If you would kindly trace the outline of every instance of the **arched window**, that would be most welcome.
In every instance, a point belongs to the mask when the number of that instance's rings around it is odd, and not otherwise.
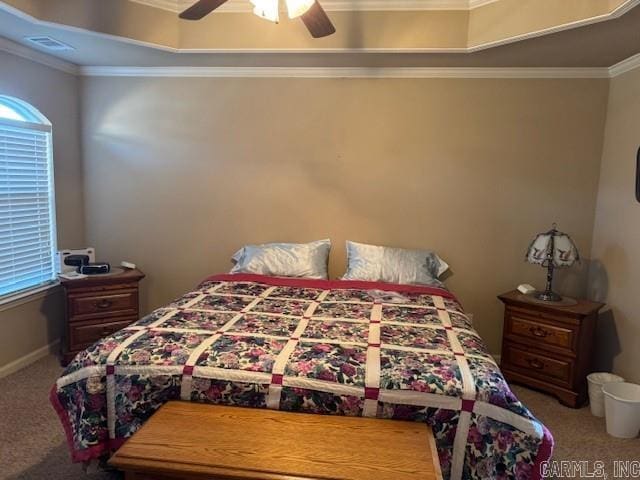
[[[0,94],[0,301],[9,299],[18,293],[43,286],[55,280],[56,276],[55,262],[56,240],[51,131],[51,124],[38,110],[24,101]]]

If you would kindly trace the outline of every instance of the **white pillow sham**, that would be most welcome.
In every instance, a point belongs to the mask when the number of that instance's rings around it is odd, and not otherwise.
[[[245,246],[233,255],[232,260],[235,264],[230,273],[249,273],[273,276],[294,277],[301,277],[315,279],[328,279],[327,265],[331,244],[330,239],[326,239],[303,244],[287,243],[273,243],[258,245],[249,245]]]
[[[377,281],[400,284],[416,284],[442,287],[444,285],[437,279],[449,269],[449,265],[440,258],[435,252],[428,250],[412,250],[380,246],[370,245],[347,241],[348,267],[342,280],[354,280]]]

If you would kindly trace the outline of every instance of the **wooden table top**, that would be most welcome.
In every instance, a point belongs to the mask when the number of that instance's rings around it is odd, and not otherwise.
[[[322,479],[363,480],[433,480],[442,478],[431,429],[425,423],[292,413],[261,409],[208,405],[186,402],[169,402],[159,409],[143,427],[116,452],[110,461],[112,465],[127,472],[151,473],[163,478],[194,478],[202,476],[208,478],[266,480]]]
[[[137,269],[126,269],[115,265],[108,274],[103,274],[89,275],[83,278],[77,279],[69,279],[59,278],[60,284],[67,288],[82,288],[91,286],[115,284],[130,282],[136,282],[141,280],[146,276],[143,272]]]
[[[498,296],[499,299],[508,304],[516,304],[535,309],[553,312],[560,312],[580,316],[588,316],[600,310],[604,305],[603,303],[595,302],[584,299],[576,299],[576,305],[557,305],[552,302],[543,303],[530,301],[528,296],[521,294],[517,289]]]

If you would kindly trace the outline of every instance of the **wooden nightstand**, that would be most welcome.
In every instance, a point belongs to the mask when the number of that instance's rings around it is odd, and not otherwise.
[[[66,298],[66,321],[62,351],[62,363],[65,367],[78,353],[102,338],[122,328],[139,319],[138,294],[138,283],[145,276],[140,270],[121,270],[107,275],[96,275],[81,279],[71,280],[61,279]]]
[[[572,306],[557,306],[532,302],[516,290],[497,297],[505,304],[504,327],[501,360],[501,369],[507,380],[535,388],[553,394],[566,406],[577,408],[583,404],[587,396],[587,387],[586,376],[590,371],[594,333],[598,312],[605,304],[582,300]]]

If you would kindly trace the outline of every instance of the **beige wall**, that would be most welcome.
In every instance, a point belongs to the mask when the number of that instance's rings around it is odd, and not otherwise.
[[[549,227],[554,220],[573,237],[586,257],[590,251],[608,88],[608,80],[373,79],[217,79],[84,78],[82,90],[87,232],[87,242],[96,246],[99,258],[116,262],[125,259],[135,262],[149,275],[143,282],[142,309],[149,310],[188,290],[208,274],[229,270],[229,256],[244,243],[274,241],[305,241],[329,237],[336,243],[331,259],[331,275],[343,273],[345,239],[398,246],[435,248],[452,266],[454,274],[447,282],[468,308],[493,352],[499,351],[502,309],[495,296],[525,281],[542,286],[543,270],[523,263],[524,252],[533,234]],[[558,286],[566,293],[582,294],[587,281],[584,266],[565,273]]]
[[[53,124],[54,167],[55,173],[58,244],[62,249],[84,244],[84,224],[82,172],[80,153],[78,79],[74,76],[10,54],[0,51],[0,93],[21,98],[38,108]],[[5,365],[46,345],[60,337],[63,312],[60,291],[56,290],[47,297],[37,296],[30,301],[0,306],[0,367]]]
[[[594,263],[590,273],[590,292],[593,297],[608,303],[607,311],[600,319],[598,331],[597,358],[598,369],[611,369],[633,381],[640,382],[640,299],[639,291],[640,279],[640,206],[635,199],[635,176],[636,154],[640,141],[638,122],[640,115],[640,68],[612,80],[601,169],[592,254]]]
[[[576,23],[603,16],[609,15],[620,6],[621,1],[608,2],[600,0],[563,0],[559,2],[555,0],[500,0],[472,10],[469,20],[469,46],[476,46],[489,44],[560,27],[565,28]]]

